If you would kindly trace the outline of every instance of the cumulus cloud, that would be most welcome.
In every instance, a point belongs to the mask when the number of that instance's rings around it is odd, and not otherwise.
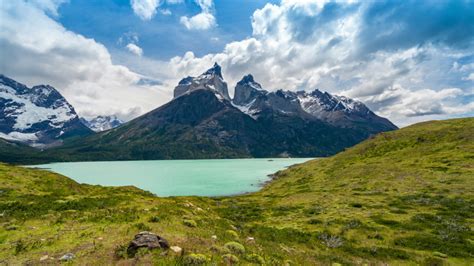
[[[135,14],[141,18],[143,20],[151,20],[156,14],[158,9],[161,5],[165,3],[170,4],[178,4],[183,2],[185,0],[130,0],[130,3]],[[163,9],[159,12],[164,15],[171,15],[171,11],[168,9]]]
[[[214,7],[213,0],[195,0],[196,4],[198,4],[201,9],[201,13],[198,14],[191,17],[185,16],[180,17],[180,23],[184,25],[188,30],[206,30],[216,26],[216,20],[214,14]]]
[[[365,1],[361,2],[349,1],[284,0],[279,4],[267,4],[253,13],[252,22],[253,34],[249,38],[227,44],[222,52],[198,57],[189,52],[182,56],[171,59],[170,64],[175,73],[185,75],[195,75],[216,61],[222,64],[225,78],[233,85],[246,73],[251,73],[268,89],[312,90],[317,88],[363,100],[376,112],[386,116],[402,126],[418,119],[472,112],[468,104],[461,103],[473,86],[469,78],[472,71],[467,69],[474,61],[474,21],[472,17],[474,6],[464,1],[434,2],[418,2],[414,1],[398,2]],[[418,99],[426,94],[425,102]],[[402,92],[407,98],[402,100]],[[384,104],[393,105],[389,109]]]
[[[132,53],[136,55],[141,57],[143,55],[143,51],[140,47],[133,43],[128,43],[126,46],[127,49]]]
[[[131,0],[131,5],[133,10],[135,14],[141,18],[143,20],[150,20],[156,14],[156,10],[158,6],[160,1],[158,0]]]
[[[122,118],[128,118],[155,108],[169,99],[169,95],[158,85],[139,84],[143,77],[123,66],[114,64],[108,51],[104,46],[83,36],[67,30],[55,20],[50,18],[45,12],[50,12],[40,6],[23,1],[8,1],[0,5],[0,16],[3,20],[0,24],[0,45],[1,49],[0,72],[30,86],[47,83],[57,88],[75,108],[80,115],[89,116],[118,113],[122,114]]]

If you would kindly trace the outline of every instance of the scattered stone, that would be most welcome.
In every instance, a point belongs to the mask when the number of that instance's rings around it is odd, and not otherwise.
[[[246,240],[248,242],[254,243],[255,242],[255,238],[253,237],[247,237]]]
[[[145,231],[143,232],[138,233],[140,234],[135,235],[134,240],[131,241],[127,249],[127,253],[132,256],[136,255],[137,250],[141,248],[146,248],[150,250],[153,249],[159,248],[166,249],[170,248],[168,241],[161,237],[155,234],[150,232]]]
[[[74,259],[75,257],[76,256],[72,253],[67,253],[65,254],[61,257],[58,259],[61,261],[70,261]]]
[[[178,246],[171,246],[170,248],[173,252],[177,253],[181,253],[182,252],[182,248]]]
[[[41,257],[40,260],[40,261],[44,261],[48,259],[50,257],[47,255],[45,255]]]
[[[199,207],[198,208],[197,206],[196,211],[203,211],[203,209]]]
[[[217,236],[216,235],[212,235],[211,237],[213,240],[217,240]]]

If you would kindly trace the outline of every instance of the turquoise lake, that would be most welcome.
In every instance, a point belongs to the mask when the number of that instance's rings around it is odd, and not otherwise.
[[[312,159],[308,158],[277,158],[273,159],[233,159],[199,160],[167,160],[143,161],[84,162],[55,163],[31,166],[49,170],[66,176],[80,183],[108,186],[121,186],[132,185],[160,196],[225,196],[258,191],[264,182],[270,179],[269,175],[295,164],[302,163]]]

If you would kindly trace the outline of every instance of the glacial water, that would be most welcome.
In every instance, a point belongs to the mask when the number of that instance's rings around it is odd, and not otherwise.
[[[151,192],[159,196],[188,196],[192,195],[205,196],[218,196],[231,195],[257,191],[261,188],[262,184],[270,179],[269,175],[286,168],[291,165],[300,163],[310,160],[310,158],[293,158],[289,159],[279,158],[272,159],[238,159],[206,160],[171,160],[137,161],[89,162],[55,163],[31,166],[47,169],[71,178],[80,183],[109,186],[121,186],[132,185]]]

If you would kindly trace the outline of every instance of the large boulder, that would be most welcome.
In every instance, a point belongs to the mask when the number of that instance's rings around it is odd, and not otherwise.
[[[145,231],[143,232],[138,233],[140,234],[135,235],[134,239],[131,241],[127,249],[127,253],[132,256],[136,253],[138,249],[142,248],[146,248],[150,250],[153,249],[159,248],[164,249],[169,249],[170,247],[168,241],[161,237],[155,234],[150,232]]]

